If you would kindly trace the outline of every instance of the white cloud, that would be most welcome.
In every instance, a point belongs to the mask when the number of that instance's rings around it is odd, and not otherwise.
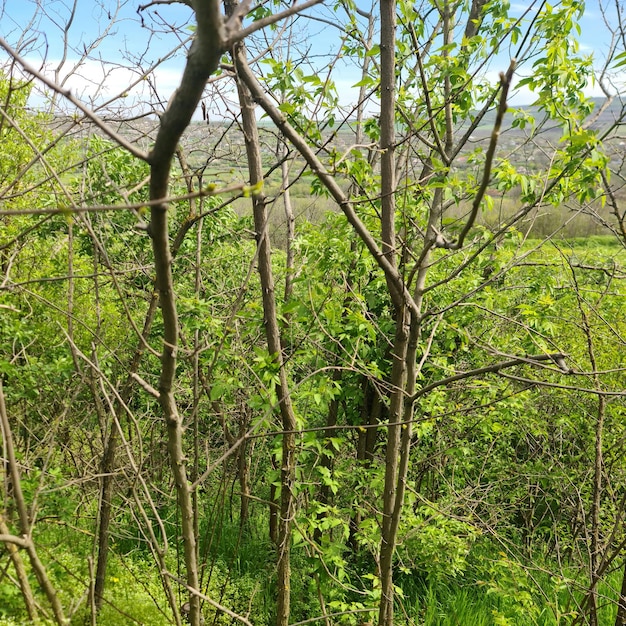
[[[68,59],[62,65],[58,59],[49,59],[42,65],[41,60],[36,58],[26,58],[29,64],[58,86],[60,90],[68,90],[87,107],[118,114],[126,110],[130,115],[164,107],[179,83],[182,75],[180,63],[172,62],[160,65],[144,78],[139,68],[91,59],[82,60]],[[36,80],[29,104],[37,108],[48,108],[53,90]],[[62,96],[56,95],[56,113],[73,113],[74,106]],[[9,64],[7,59],[0,59],[0,66],[8,69]],[[23,78],[30,78],[27,72],[22,71]]]

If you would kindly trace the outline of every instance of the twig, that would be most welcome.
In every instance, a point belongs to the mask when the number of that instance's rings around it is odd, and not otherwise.
[[[159,205],[163,203],[173,203],[197,198],[201,198],[236,192],[242,193],[245,192],[248,186],[242,183],[239,183],[218,189],[213,185],[209,185],[200,191],[174,196],[169,196],[162,199],[150,200],[134,203],[129,203],[121,205],[99,205],[68,207],[53,209],[40,209],[0,210],[0,216],[37,215],[55,215],[62,214],[66,215],[88,213],[115,211],[136,210]]]
[[[423,387],[410,397],[410,402],[414,402],[418,398],[438,387],[447,385],[456,381],[478,376],[488,373],[496,373],[502,370],[522,364],[536,364],[543,361],[550,361],[557,365],[562,373],[573,373],[571,369],[565,364],[565,355],[561,353],[550,353],[552,354],[532,355],[528,355],[523,357],[519,357],[480,368],[478,368],[457,374],[432,383]]]
[[[64,97],[70,102],[108,136],[132,155],[142,160],[147,161],[149,155],[117,133],[111,128],[98,116],[78,99],[72,95],[70,90],[63,88],[53,81],[48,78],[41,72],[28,63],[16,50],[12,48],[4,38],[0,36],[0,45],[23,69],[26,73],[31,75],[36,78],[50,89]]]
[[[504,115],[507,109],[507,97],[513,75],[516,65],[516,60],[512,59],[509,67],[506,73],[500,73],[501,88],[500,101],[497,109],[496,118],[490,141],[486,155],[482,181],[477,193],[474,198],[470,215],[457,241],[453,243],[443,243],[442,247],[453,249],[460,249],[463,245],[465,238],[473,227],[478,213],[479,208],[488,186],[491,174],[493,159],[497,145]]]
[[[251,622],[246,618],[232,611],[199,591],[188,585],[181,579],[169,572],[165,572],[166,575],[188,590],[192,594],[207,602],[212,606],[230,617],[239,621],[248,626],[253,626]]]
[[[135,372],[131,372],[131,376],[147,393],[151,395],[157,399],[159,399],[160,395],[159,392],[146,381]]]

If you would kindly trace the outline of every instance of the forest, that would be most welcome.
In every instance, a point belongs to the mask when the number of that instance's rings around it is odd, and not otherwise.
[[[518,6],[503,0],[266,0],[147,0],[144,5],[124,0],[2,0],[0,27],[0,626],[223,624],[294,626],[626,626],[626,199],[624,157],[626,30],[622,0],[530,2]],[[584,26],[592,20],[597,48],[589,52]]]

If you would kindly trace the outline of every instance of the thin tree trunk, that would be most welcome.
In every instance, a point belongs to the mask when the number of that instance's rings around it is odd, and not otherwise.
[[[378,425],[381,421],[383,413],[384,405],[378,393],[368,381],[369,392],[372,396],[371,400],[370,409],[367,413],[367,419],[363,423],[367,425],[366,432],[364,435],[363,449],[362,454],[359,458],[365,461],[367,465],[371,464],[374,459],[374,455],[378,436]]]
[[[159,384],[159,400],[167,429],[168,449],[180,513],[187,586],[199,592],[199,578],[192,495],[187,475],[186,462],[183,446],[183,423],[177,407],[173,389],[178,347],[178,321],[172,273],[172,253],[170,248],[167,205],[162,202],[152,205],[150,227],[155,265],[156,286],[159,293],[163,320],[163,346]],[[197,24],[193,42],[190,48],[181,81],[161,119],[156,141],[148,159],[150,166],[150,200],[157,201],[168,196],[171,164],[183,132],[188,126],[200,100],[207,80],[217,69],[223,50],[224,25],[218,2],[210,1],[193,3]],[[189,619],[192,626],[199,626],[201,619],[199,595],[189,592]]]
[[[287,626],[289,622],[290,608],[290,554],[292,521],[294,513],[293,485],[295,478],[295,438],[296,420],[290,397],[286,370],[284,364],[275,296],[275,289],[271,263],[271,245],[267,228],[267,217],[264,194],[258,193],[253,196],[253,206],[255,230],[257,238],[258,267],[261,284],[267,344],[269,353],[275,358],[278,368],[278,393],[283,432],[282,439],[280,510],[280,517],[278,521],[277,604],[277,626]],[[248,89],[242,81],[238,80],[237,85],[242,114],[243,129],[246,146],[250,180],[250,184],[254,186],[263,180],[262,164],[258,131],[252,98]],[[247,68],[245,46],[241,43],[235,46],[233,53],[236,69]]]
[[[396,264],[395,198],[396,186],[395,133],[395,75],[396,69],[395,52],[396,6],[395,0],[381,0],[381,22],[380,47],[381,53],[381,106],[380,119],[381,185],[381,223],[382,251],[390,265],[395,269]],[[398,316],[397,323],[400,324],[400,312],[406,305],[396,283],[386,274],[388,289]]]
[[[409,331],[409,313],[403,293],[398,290],[398,286],[387,277],[387,283],[394,307],[396,328],[392,355],[393,359],[390,381],[391,393],[385,462],[385,472],[382,526],[380,552],[380,570],[381,592],[378,621],[379,626],[393,626],[394,595],[393,578],[393,563],[398,515],[397,508],[397,492],[398,468],[401,439],[401,422],[404,411],[404,390],[406,379],[406,365]],[[380,140],[381,162],[381,229],[383,253],[392,267],[396,269],[395,194],[396,189],[395,132],[395,49],[396,5],[395,0],[382,0],[380,5],[381,27],[380,40],[381,86]]]
[[[290,300],[293,291],[294,269],[294,255],[293,242],[295,238],[295,216],[293,212],[289,187],[289,167],[286,158],[288,151],[287,143],[283,140],[283,159],[281,165],[281,171],[283,194],[284,210],[287,230],[286,237],[286,270],[284,292],[284,301]],[[277,485],[271,484],[270,490],[269,531],[270,538],[274,544],[278,545],[279,539],[279,516],[280,512],[279,489]],[[277,464],[273,458],[272,463],[275,470],[278,469]]]
[[[37,610],[33,594],[23,562],[19,554],[19,551],[16,545],[12,543],[7,543],[6,547],[14,567],[20,588],[28,614],[29,620],[34,623],[38,623],[39,619]],[[0,533],[6,535],[10,535],[10,531],[3,516],[0,512]]]
[[[7,457],[8,469],[12,483],[13,497],[18,515],[20,534],[24,540],[24,544],[32,567],[37,579],[51,606],[56,621],[60,626],[64,626],[66,622],[63,610],[55,589],[49,579],[45,568],[39,558],[31,537],[32,532],[25,500],[21,487],[21,478],[14,449],[12,432],[6,407],[2,382],[0,378],[0,423],[5,452]]]
[[[199,576],[192,496],[186,468],[186,459],[183,447],[183,423],[177,407],[173,389],[178,347],[178,319],[172,273],[172,254],[170,249],[167,204],[152,204],[150,229],[155,263],[156,286],[159,293],[163,320],[163,346],[159,384],[159,400],[167,429],[168,449],[180,512],[187,586],[199,592]],[[199,101],[208,78],[217,69],[222,52],[223,38],[223,19],[216,1],[194,3],[197,22],[195,37],[190,49],[181,81],[160,121],[159,129],[153,149],[149,154],[150,174],[150,199],[154,201],[166,198],[168,194],[171,164],[181,136],[189,124]],[[201,620],[199,596],[195,593],[189,593],[189,621],[194,626],[199,626]]]
[[[103,605],[109,550],[110,526],[114,493],[116,457],[119,440],[118,429],[113,419],[111,420],[110,429],[102,462],[102,478],[100,494],[100,504],[98,516],[98,534],[97,543],[98,547],[95,580],[94,585],[94,601],[97,613]],[[116,412],[121,415],[122,411],[117,410],[123,404],[128,404],[134,387],[134,382],[131,375],[137,372],[145,350],[145,341],[148,335],[157,310],[158,298],[158,293],[154,292],[145,317],[142,335],[139,341],[128,370],[128,376],[120,395],[122,402],[116,404]],[[98,402],[94,394],[94,401]]]
[[[626,626],[626,561],[625,559],[623,568],[622,581],[618,606],[615,624],[614,626]]]
[[[396,330],[394,342],[393,361],[391,378],[392,392],[389,413],[389,424],[387,428],[387,443],[385,459],[385,477],[383,499],[383,513],[380,552],[380,569],[381,595],[378,622],[379,626],[393,626],[393,606],[394,598],[393,575],[393,561],[396,537],[394,530],[397,526],[397,500],[396,495],[401,437],[401,422],[404,410],[404,390],[406,378],[406,362],[408,343],[408,311],[401,309],[396,320]]]
[[[186,457],[183,445],[183,431],[182,416],[179,414],[173,388],[175,377],[178,343],[178,320],[171,265],[172,260],[170,252],[167,209],[166,205],[154,205],[151,212],[152,237],[156,271],[156,283],[159,294],[163,321],[163,350],[161,358],[161,373],[159,379],[159,399],[167,430],[168,452],[177,495],[177,501],[180,512],[187,585],[192,589],[199,590],[198,562],[192,496],[186,468]],[[189,597],[190,609],[189,620],[195,626],[199,625],[201,621],[199,597],[193,593]],[[164,196],[157,182],[159,178],[158,174],[153,176],[156,184],[151,184],[151,197],[155,200]]]
[[[180,512],[187,585],[192,589],[199,590],[198,566],[192,495],[187,475],[186,460],[183,444],[183,431],[182,416],[179,414],[173,388],[175,377],[178,343],[178,321],[171,265],[172,261],[169,244],[167,207],[163,205],[154,205],[151,212],[152,235],[156,272],[156,283],[159,294],[163,321],[163,350],[161,358],[161,373],[159,379],[159,402],[162,409],[167,431],[168,452],[177,495],[177,501]],[[190,606],[190,622],[195,626],[201,622],[199,597],[192,593],[189,598]],[[151,184],[151,198],[156,199],[164,196],[158,184]],[[159,175],[153,177],[158,180]]]
[[[379,624],[389,626],[393,625],[393,558],[397,541],[398,530],[404,504],[412,437],[413,409],[413,403],[405,399],[403,406],[402,423],[394,427],[393,442],[398,446],[399,456],[399,461],[396,473],[396,482],[393,496],[386,483],[384,509],[383,543],[381,547],[381,580],[382,594],[379,615]],[[416,360],[419,331],[419,324],[413,319],[410,324],[409,336],[406,345],[405,361],[406,365],[404,388],[406,392],[406,397],[411,397],[415,392],[416,370]],[[387,501],[393,499],[392,503]]]

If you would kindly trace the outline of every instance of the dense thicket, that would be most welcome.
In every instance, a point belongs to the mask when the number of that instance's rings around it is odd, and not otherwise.
[[[63,86],[88,69],[126,8],[110,11],[93,43],[72,38],[81,3],[55,9],[55,28],[70,61],[38,69],[28,60],[39,48],[38,32],[51,14],[47,3],[37,4],[36,19],[0,42],[8,58],[0,78],[0,416],[3,447],[0,522],[0,623],[125,623],[366,624],[626,624],[624,405],[626,263],[618,86],[624,55],[614,10],[602,6],[612,43],[603,57],[587,58],[578,49],[582,3],[534,4],[520,14],[501,2],[383,2],[367,7],[346,2],[255,6],[190,1],[194,34],[171,54],[187,54],[181,82],[166,108],[157,90],[159,65],[168,55],[147,36],[143,55],[119,59],[136,74],[117,98],[81,100]],[[162,2],[139,8],[145,30],[155,38],[186,32],[160,13]],[[508,106],[520,88],[533,89],[533,106]],[[321,49],[314,34],[321,23],[337,40]],[[594,76],[607,96],[602,101],[585,96]],[[352,104],[340,87],[342,75],[355,84]]]

